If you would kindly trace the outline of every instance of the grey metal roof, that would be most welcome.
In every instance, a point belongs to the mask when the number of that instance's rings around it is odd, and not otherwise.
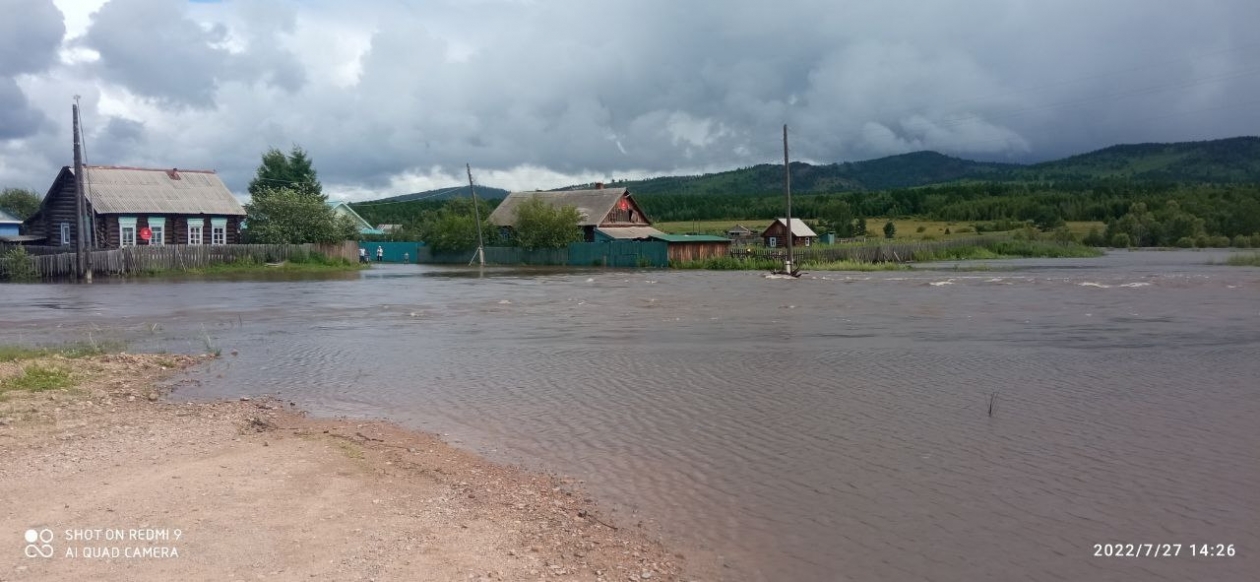
[[[798,218],[791,218],[791,225],[792,235],[795,237],[816,237],[818,236],[808,225]],[[778,218],[774,222],[781,225],[786,224],[786,218]],[[764,236],[766,231],[762,231]],[[769,227],[766,228],[767,232]]]
[[[644,239],[666,235],[663,232],[649,226],[639,226],[635,227],[601,227],[597,229],[600,233],[614,239],[627,239],[631,240],[640,239]]]
[[[0,209],[0,223],[22,223],[23,221],[7,213]]]
[[[581,216],[578,226],[597,226],[627,192],[627,188],[604,188],[600,189],[543,192],[514,192],[508,195],[491,214],[487,219],[496,226],[515,226],[516,218],[516,209],[524,202],[532,198],[538,198],[554,208],[569,206],[575,207]]]
[[[198,170],[153,169],[107,166],[88,166],[85,170],[87,196],[95,212],[105,214],[143,213],[166,214],[246,215],[240,203],[214,172]]]

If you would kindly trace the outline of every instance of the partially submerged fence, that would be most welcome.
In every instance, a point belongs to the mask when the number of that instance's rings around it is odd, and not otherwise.
[[[615,240],[610,242],[572,243],[565,248],[551,249],[526,249],[518,247],[485,247],[484,252],[486,263],[492,265],[541,265],[572,266],[600,266],[624,268],[656,268],[668,266],[668,244],[660,241],[629,241]],[[475,251],[449,252],[433,252],[431,247],[419,247],[417,261],[424,263],[451,264],[468,264],[475,260]]]
[[[326,257],[357,261],[357,243],[352,240],[344,243],[287,245],[185,245],[139,246],[90,252],[90,264],[93,275],[124,275],[160,271],[182,271],[247,260],[259,263],[271,263],[308,260],[312,254],[317,253]],[[30,258],[39,277],[45,279],[71,278],[77,275],[75,252],[62,252],[55,254],[33,254]],[[0,247],[0,256],[9,249]]]

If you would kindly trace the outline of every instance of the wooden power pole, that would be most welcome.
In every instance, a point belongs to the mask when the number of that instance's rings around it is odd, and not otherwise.
[[[72,106],[73,124],[73,150],[76,202],[76,224],[74,234],[76,249],[76,270],[79,280],[90,280],[90,272],[88,268],[86,239],[85,216],[86,209],[83,176],[79,115],[79,108],[76,96],[76,103]]]
[[[471,173],[470,164],[465,164],[470,186],[470,193],[473,205],[478,237],[478,245],[476,254],[476,258],[481,266],[485,266],[484,253],[484,246],[481,222],[480,221],[479,211],[473,180]]]
[[[784,161],[785,165],[785,177],[784,175],[787,218],[787,232],[786,236],[787,242],[787,254],[785,270],[788,275],[794,274],[793,239],[792,211],[791,196],[790,169],[788,143],[788,127],[785,123],[783,127]]]

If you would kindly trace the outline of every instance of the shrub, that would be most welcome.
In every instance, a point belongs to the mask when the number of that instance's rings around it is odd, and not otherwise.
[[[1092,227],[1082,242],[1085,245],[1095,247],[1099,247],[1106,246],[1106,242],[1103,236],[1100,232],[1097,227]]]
[[[1127,233],[1116,233],[1111,239],[1110,246],[1114,248],[1126,248],[1130,246],[1130,239]]]
[[[1249,248],[1251,245],[1251,237],[1246,236],[1242,235],[1236,235],[1232,240],[1232,246],[1238,248]]]
[[[1209,245],[1209,238],[1205,235],[1200,235],[1195,238],[1195,246],[1198,248],[1207,248]]]
[[[1195,241],[1190,237],[1182,237],[1176,241],[1175,246],[1182,248],[1193,248]]]
[[[924,226],[918,226],[916,229],[916,233],[922,233],[926,231],[926,227]]]
[[[1214,248],[1226,248],[1230,246],[1230,241],[1229,237],[1225,236],[1214,236],[1209,238],[1209,245]]]
[[[34,258],[28,254],[24,247],[17,246],[0,256],[0,279],[19,282],[24,281],[32,281],[38,279]]]

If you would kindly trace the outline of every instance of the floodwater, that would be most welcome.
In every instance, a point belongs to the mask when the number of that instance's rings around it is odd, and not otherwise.
[[[1260,269],[1207,265],[1224,252],[1117,252],[1099,259],[990,261],[991,270],[952,270],[954,262],[912,272],[819,273],[791,282],[748,272],[572,271],[384,266],[341,280],[175,282],[154,280],[86,285],[13,285],[0,287],[0,338],[7,342],[125,339],[133,350],[223,351],[224,357],[176,395],[187,399],[273,394],[320,413],[387,418],[432,432],[501,460],[580,478],[628,524],[639,520],[731,580],[1254,580],[1260,561]],[[1096,544],[1182,544],[1177,557],[1094,557]],[[1233,557],[1191,557],[1190,544],[1234,544]]]

